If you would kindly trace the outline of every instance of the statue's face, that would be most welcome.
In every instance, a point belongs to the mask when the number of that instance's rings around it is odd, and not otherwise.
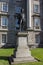
[[[22,14],[24,11],[24,9],[21,9]]]
[[[22,12],[24,12],[24,9],[22,9]]]

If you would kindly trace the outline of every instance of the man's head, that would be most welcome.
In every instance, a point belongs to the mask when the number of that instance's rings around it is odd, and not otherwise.
[[[21,9],[21,12],[24,12],[24,9]]]

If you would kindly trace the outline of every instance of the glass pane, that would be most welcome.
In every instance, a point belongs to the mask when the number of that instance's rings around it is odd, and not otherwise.
[[[8,26],[8,18],[5,18],[5,25]]]
[[[21,13],[21,7],[15,7],[15,13]]]
[[[6,43],[6,35],[4,34],[2,34],[2,43]]]
[[[41,42],[40,41],[40,36],[38,35],[35,36],[36,42],[37,43]]]
[[[2,18],[2,25],[5,25],[5,20],[6,19]]]
[[[7,4],[3,3],[3,11],[7,12],[8,10],[8,4],[6,3]]]
[[[19,27],[18,19],[16,19],[15,23],[16,21],[16,27]]]
[[[40,26],[40,19],[39,18],[35,18],[34,21],[34,25],[36,26]]]
[[[2,26],[8,26],[8,18],[6,17],[2,17]]]
[[[34,12],[38,13],[38,5],[34,5]]]

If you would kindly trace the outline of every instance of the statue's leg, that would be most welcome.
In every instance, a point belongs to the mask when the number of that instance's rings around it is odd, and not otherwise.
[[[22,20],[21,18],[20,25],[20,33],[22,30]]]
[[[23,25],[23,29],[26,30],[26,22],[24,20]]]

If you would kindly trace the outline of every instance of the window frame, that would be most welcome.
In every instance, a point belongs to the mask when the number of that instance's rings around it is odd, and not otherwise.
[[[35,29],[40,29],[40,17],[34,17],[34,27],[35,27]],[[38,22],[38,25],[36,25],[37,23]],[[39,22],[38,21],[39,20]],[[36,19],[37,19],[37,20]],[[36,20],[36,21],[35,20]]]
[[[39,8],[40,5],[38,4],[33,4],[33,13],[40,13]],[[38,9],[36,12],[35,6],[38,6],[37,10]]]
[[[8,12],[8,3],[6,2],[2,2],[2,11],[4,12]],[[7,10],[3,10],[3,7],[5,3],[7,7]]]
[[[3,45],[7,43],[7,34],[2,34],[1,37],[1,41],[2,39],[1,44]],[[4,43],[3,40],[2,35],[6,35],[6,41]]]
[[[40,36],[41,35],[37,34],[35,36],[35,43],[41,44],[40,43]]]
[[[8,17],[6,16],[1,16],[1,27],[8,27]],[[7,25],[3,25],[3,19],[2,21],[3,17],[6,17],[7,19]]]
[[[21,26],[17,23],[19,22],[17,16],[15,19],[15,30],[18,31],[19,31],[20,27]],[[15,6],[15,14],[20,14],[21,12],[22,7],[20,6]],[[17,9],[18,7],[18,11]],[[16,12],[16,10],[17,10],[17,11]]]
[[[19,13],[17,14],[21,13],[20,10],[21,9],[23,8],[19,6],[15,6],[15,13]],[[16,11],[17,7],[19,11]]]
[[[19,30],[20,28],[20,26],[18,22],[19,22],[18,18],[16,16],[15,23],[15,30]]]

